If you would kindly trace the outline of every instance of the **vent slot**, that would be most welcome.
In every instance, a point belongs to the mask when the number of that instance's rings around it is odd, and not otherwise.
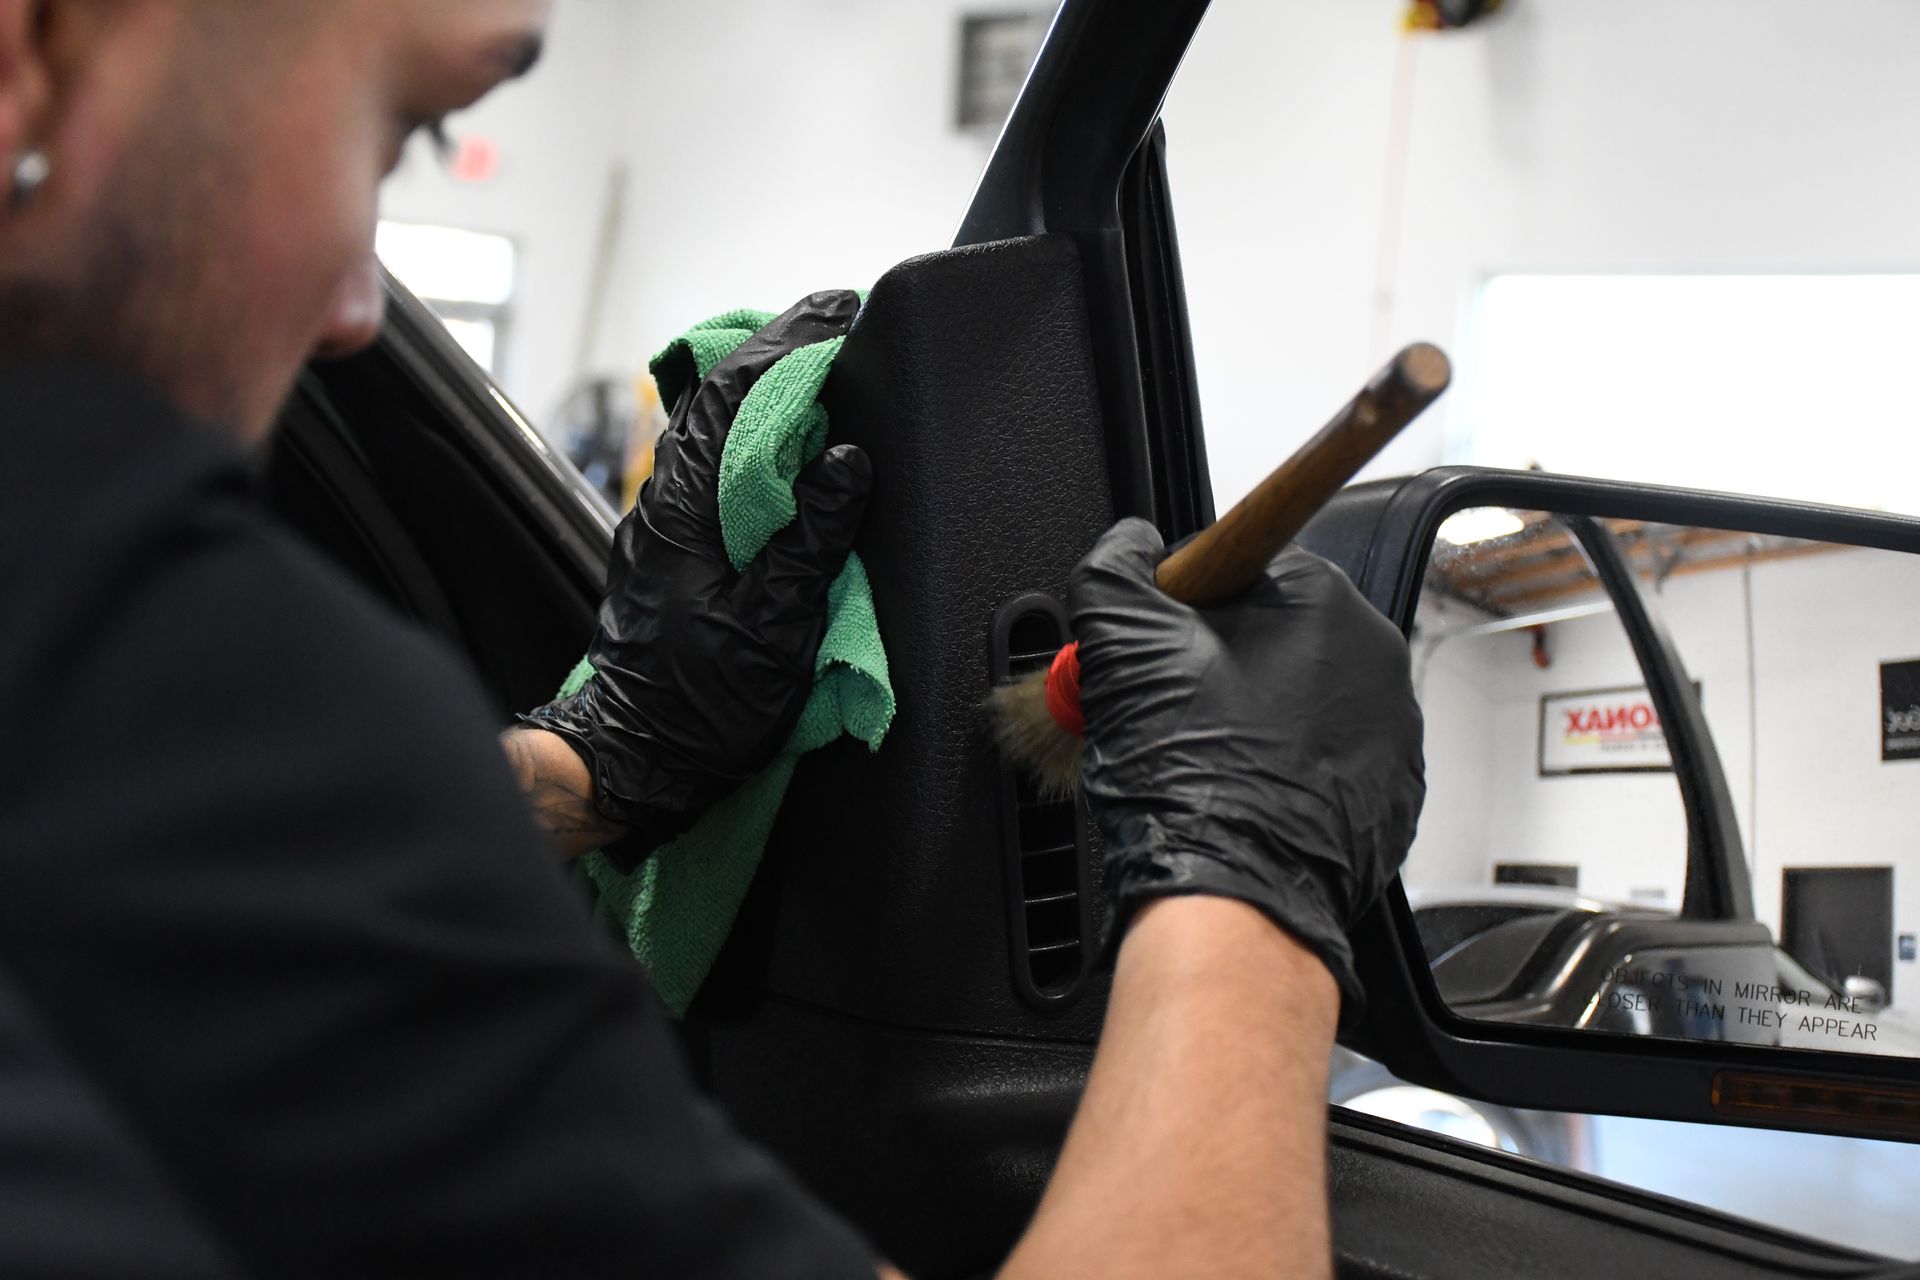
[[[1091,906],[1088,825],[1083,803],[1077,796],[1063,800],[1042,798],[1033,782],[1003,760],[999,766],[1012,985],[1026,1003],[1045,1010],[1062,1009],[1081,997],[1097,954]],[[1009,602],[996,613],[991,635],[991,679],[998,685],[1045,669],[1070,636],[1064,609],[1051,595],[1032,593]]]
[[[1077,817],[1071,804],[1041,801],[1031,801],[1020,804],[1018,813],[1020,845],[1024,851],[1039,851],[1070,844],[1076,839]]]

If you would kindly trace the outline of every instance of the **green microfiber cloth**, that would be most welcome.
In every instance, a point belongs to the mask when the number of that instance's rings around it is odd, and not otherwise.
[[[851,554],[829,593],[828,625],[816,660],[814,688],[791,738],[770,767],[707,812],[686,834],[654,852],[632,875],[622,874],[601,853],[588,854],[584,869],[598,895],[597,914],[625,938],[673,1015],[684,1014],[716,958],[748,889],[799,756],[849,734],[877,750],[894,717],[895,701],[866,571],[858,556]],[[816,398],[845,339],[834,338],[793,351],[762,375],[745,397],[724,447],[718,481],[718,505],[725,546],[735,569],[741,571],[797,512],[792,487],[800,470],[824,451],[828,417]],[[685,378],[688,359],[698,379],[775,316],[739,309],[696,325],[649,362],[667,404],[688,388],[668,382]],[[594,673],[584,658],[560,689],[562,698],[576,692]]]

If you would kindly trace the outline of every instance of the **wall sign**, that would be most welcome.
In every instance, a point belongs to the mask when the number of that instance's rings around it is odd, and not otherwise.
[[[1498,863],[1494,867],[1494,884],[1544,885],[1578,889],[1579,866],[1571,864]]]
[[[1880,664],[1882,761],[1920,759],[1920,659]]]
[[[957,122],[961,130],[997,130],[1004,124],[1019,94],[1053,18],[1052,8],[1020,10],[1016,5],[986,13],[962,15],[961,24]]]
[[[1671,771],[1672,763],[1660,721],[1649,692],[1643,685],[1546,695],[1541,698],[1541,712],[1538,772],[1541,777],[1596,773]]]

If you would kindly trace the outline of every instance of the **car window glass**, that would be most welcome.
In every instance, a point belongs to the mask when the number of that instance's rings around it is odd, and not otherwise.
[[[1428,806],[1404,876],[1410,910],[1441,998],[1466,1017],[1594,1031],[1920,1058],[1920,1029],[1909,1012],[1914,929],[1920,924],[1920,843],[1912,839],[1913,788],[1920,765],[1920,556],[1727,530],[1479,507],[1450,516],[1436,537],[1411,638],[1417,692],[1427,719]],[[1723,800],[1698,799],[1692,829],[1680,798],[1665,713],[1691,713],[1662,699],[1697,701],[1706,726],[1686,767],[1717,782]],[[1657,692],[1641,657],[1671,671],[1671,690]],[[1612,562],[1626,585],[1606,589],[1597,570]],[[1638,646],[1624,618],[1647,614]],[[1672,639],[1670,657],[1651,635],[1656,628]]]
[[[1519,995],[1527,958],[1548,935],[1567,933],[1601,912],[1672,915],[1679,909],[1685,880],[1687,822],[1675,780],[1652,730],[1657,722],[1637,657],[1592,568],[1564,529],[1544,514],[1473,508],[1448,520],[1436,543],[1411,640],[1416,688],[1426,720],[1428,799],[1403,877],[1424,948],[1444,987],[1485,1000]]]
[[[1410,641],[1427,730],[1429,801],[1404,879],[1415,928],[1443,1000],[1468,1016],[1611,1032],[1920,1057],[1911,1004],[1920,994],[1912,934],[1920,916],[1920,845],[1912,836],[1913,793],[1920,780],[1920,556],[1729,531],[1618,520],[1596,521],[1671,641],[1705,720],[1731,803],[1737,870],[1751,892],[1748,910],[1685,914],[1691,839],[1661,716],[1618,609],[1568,520],[1542,512],[1473,508],[1449,518],[1434,549]],[[1411,1085],[1344,1050],[1336,1058],[1332,1099],[1374,1114],[1696,1201],[1769,1224],[1896,1256],[1920,1256],[1920,1225],[1897,1209],[1916,1189],[1913,1147],[1867,1140],[1506,1108]],[[1604,962],[1583,972],[1573,959],[1599,951]]]
[[[1910,1212],[1916,1185],[1915,1148],[1905,1143],[1624,1117],[1536,1111],[1487,1103],[1404,1082],[1370,1060],[1342,1049],[1335,1054],[1331,1098],[1339,1105],[1458,1139],[1700,1204],[1772,1227],[1895,1258],[1920,1258],[1920,1218]]]

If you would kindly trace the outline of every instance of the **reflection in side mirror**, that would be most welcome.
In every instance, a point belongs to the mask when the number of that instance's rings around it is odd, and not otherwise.
[[[1896,970],[1894,937],[1920,915],[1920,863],[1909,834],[1920,752],[1908,722],[1920,723],[1920,556],[1734,530],[1509,508],[1466,507],[1441,522],[1427,562],[1410,638],[1417,691],[1427,720],[1428,802],[1402,881],[1438,996],[1464,1018],[1637,1036],[1920,1058],[1920,1020]],[[1683,804],[1687,786],[1721,796],[1720,807]]]
[[[1878,980],[1862,975],[1856,975],[1845,978],[1842,991],[1848,1002],[1857,1013],[1878,1013],[1887,1006],[1887,993],[1885,988]]]

